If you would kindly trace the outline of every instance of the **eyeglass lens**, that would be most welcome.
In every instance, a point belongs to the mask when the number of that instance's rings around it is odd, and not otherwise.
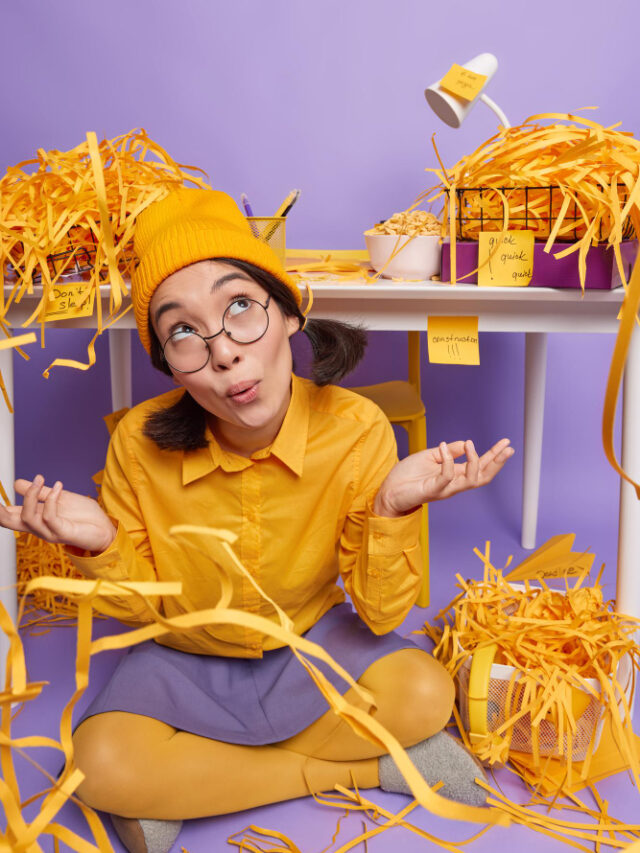
[[[222,320],[223,329],[220,331],[237,343],[246,344],[255,342],[265,334],[269,321],[267,308],[255,300],[244,298],[233,301],[225,311]],[[181,372],[194,372],[204,367],[209,359],[210,351],[206,340],[195,332],[179,329],[170,336],[164,347],[164,357],[171,367]]]

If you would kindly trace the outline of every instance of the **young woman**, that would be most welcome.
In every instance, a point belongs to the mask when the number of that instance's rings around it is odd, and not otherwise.
[[[61,481],[48,488],[41,476],[15,482],[24,504],[0,509],[1,525],[65,544],[76,566],[88,577],[121,580],[182,580],[183,595],[151,602],[167,617],[216,605],[222,588],[210,538],[184,540],[169,536],[169,527],[182,523],[229,529],[238,536],[234,551],[260,587],[290,616],[297,632],[322,645],[375,698],[375,708],[366,708],[402,742],[430,785],[443,780],[442,794],[475,805],[484,804],[484,791],[473,781],[482,772],[458,741],[441,732],[451,713],[455,690],[447,673],[428,653],[394,633],[414,603],[420,586],[419,522],[421,505],[489,482],[513,452],[505,438],[479,458],[471,441],[447,443],[398,461],[392,429],[381,411],[367,399],[331,384],[355,365],[364,348],[363,332],[339,324],[304,320],[299,289],[267,246],[255,238],[233,200],[219,192],[182,188],[146,210],[137,221],[135,243],[139,262],[131,289],[139,335],[154,364],[173,377],[179,388],[133,408],[114,430],[105,467],[101,504],[63,489]],[[221,814],[297,797],[341,783],[409,792],[392,759],[358,736],[330,709],[288,647],[254,630],[215,624],[186,634],[177,632],[132,648],[80,721],[73,737],[77,764],[87,776],[78,793],[91,806],[108,812],[128,850],[156,853],[170,849],[184,819]],[[98,609],[130,625],[152,620],[148,607],[134,597],[101,597]],[[246,578],[234,574],[232,606],[276,620],[273,608]],[[290,337],[304,327],[315,355],[313,382],[293,376]],[[327,672],[343,693],[346,684]],[[346,602],[340,578],[356,612]]]

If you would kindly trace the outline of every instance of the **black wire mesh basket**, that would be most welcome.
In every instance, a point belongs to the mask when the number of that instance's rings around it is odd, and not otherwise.
[[[556,185],[540,187],[530,186],[478,187],[473,188],[461,187],[455,189],[456,197],[456,238],[460,240],[477,240],[481,231],[503,231],[506,205],[508,209],[508,230],[532,230],[536,240],[547,240],[568,195],[569,200],[556,241],[567,242],[580,240],[586,233],[589,221],[581,212],[587,200],[579,194]],[[615,225],[614,216],[606,209],[598,222],[594,236],[598,241],[607,240]],[[622,239],[634,239],[636,235],[631,221],[628,217],[622,225]],[[622,207],[628,199],[629,193],[627,186],[618,184],[618,199]],[[448,197],[450,190],[445,190]]]
[[[46,259],[49,274],[52,280],[58,276],[63,279],[75,279],[88,280],[95,267],[96,262],[97,242],[93,233],[73,225],[69,230],[67,236],[67,245],[62,245],[57,252],[47,255]],[[12,258],[6,262],[4,271],[5,277],[9,281],[17,279],[19,275],[20,260],[23,254],[22,244],[18,241],[15,245],[12,254]],[[41,273],[37,269],[32,273],[31,278],[34,283],[40,283],[42,279]]]

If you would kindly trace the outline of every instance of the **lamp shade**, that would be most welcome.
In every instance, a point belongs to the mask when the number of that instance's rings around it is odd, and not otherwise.
[[[450,94],[440,87],[440,79],[425,90],[425,96],[431,108],[442,121],[453,128],[459,128],[462,123],[481,95],[481,92],[470,102]],[[484,86],[487,84],[497,69],[498,65],[497,58],[491,53],[482,53],[465,63],[462,67],[487,77]]]

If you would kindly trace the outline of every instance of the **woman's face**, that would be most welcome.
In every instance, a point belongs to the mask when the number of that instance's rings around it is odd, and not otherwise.
[[[211,355],[206,365],[195,373],[181,373],[172,368],[172,375],[211,416],[209,423],[220,443],[228,449],[246,455],[271,443],[279,430],[289,405],[292,362],[289,338],[299,327],[298,318],[284,315],[272,298],[267,307],[269,321],[266,333],[258,340],[248,344],[237,343],[223,333],[208,342]],[[221,331],[224,311],[237,300],[251,299],[265,305],[269,294],[246,273],[222,262],[206,260],[185,267],[164,280],[155,291],[150,302],[150,319],[162,347],[176,330],[181,335],[194,331],[206,338]],[[229,310],[233,313],[242,310],[247,304],[240,301]]]

